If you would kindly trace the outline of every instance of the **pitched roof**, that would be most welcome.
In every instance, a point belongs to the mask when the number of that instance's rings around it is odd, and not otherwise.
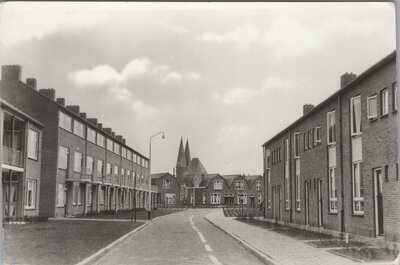
[[[187,173],[185,174],[207,174],[207,172],[203,165],[202,164],[199,158],[193,158],[190,162],[188,166]]]
[[[246,181],[247,180],[249,187],[251,187],[258,178],[263,177],[260,175],[247,175],[249,176],[245,176]]]
[[[187,138],[185,149],[185,157],[187,165],[188,165],[191,160],[191,158],[189,146],[188,140]]]
[[[210,182],[214,177],[219,176],[221,176],[217,173],[213,173],[215,174],[209,174],[203,175],[203,179],[200,185],[200,186],[204,187],[208,187],[210,183]]]
[[[185,152],[183,146],[183,141],[181,137],[180,144],[178,154],[177,162],[176,167],[186,167],[187,165],[186,157],[185,156]]]
[[[242,175],[239,174],[233,174],[229,175],[221,175],[226,181],[229,187],[231,186],[234,180],[235,179],[240,176]]]
[[[159,173],[151,174],[151,181],[152,185],[156,185],[158,180],[162,177],[168,175],[172,177],[174,176],[172,175],[168,172],[163,172],[165,173]]]

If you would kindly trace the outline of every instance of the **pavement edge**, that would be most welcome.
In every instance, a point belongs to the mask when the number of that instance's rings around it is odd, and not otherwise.
[[[224,229],[223,228],[212,221],[205,216],[204,219],[213,225],[217,228],[225,233],[237,241],[245,248],[265,264],[268,265],[282,265],[281,263],[275,260],[271,257],[243,239],[241,238],[237,235],[231,232]]]

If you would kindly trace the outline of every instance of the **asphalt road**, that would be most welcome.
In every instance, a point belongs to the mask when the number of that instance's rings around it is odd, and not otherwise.
[[[264,264],[236,241],[215,227],[203,218],[210,211],[207,209],[189,209],[189,210],[169,216],[162,217],[149,226],[134,234],[116,246],[106,254],[92,264],[139,264],[144,265],[149,264],[153,265],[157,264],[170,265],[183,264],[187,265],[196,264],[210,264],[214,265],[227,264],[225,265]]]

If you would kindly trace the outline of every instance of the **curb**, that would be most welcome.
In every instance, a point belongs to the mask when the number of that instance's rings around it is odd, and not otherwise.
[[[148,226],[153,224],[154,222],[155,221],[163,217],[171,216],[183,212],[181,211],[178,212],[160,216],[154,218],[149,221],[147,221],[135,229],[119,238],[90,256],[75,264],[76,265],[87,265],[95,261],[104,255],[109,251],[115,246],[123,241],[128,237],[143,229]]]
[[[283,264],[277,261],[267,254],[258,249],[254,246],[248,242],[241,238],[235,234],[224,229],[206,217],[203,218],[217,228],[225,233],[237,241],[245,248],[251,253],[254,255],[265,264],[268,265],[281,265]]]
[[[151,222],[146,222],[135,229],[119,238],[111,243],[105,247],[99,250],[95,253],[81,261],[75,264],[76,265],[86,265],[91,263],[98,259],[105,254],[112,248],[116,245],[120,243],[126,239],[126,238],[139,231],[151,224]]]

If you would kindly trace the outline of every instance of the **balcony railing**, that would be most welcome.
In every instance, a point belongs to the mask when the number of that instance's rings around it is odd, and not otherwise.
[[[3,145],[2,150],[3,159],[3,163],[6,164],[13,166],[19,167],[23,167],[24,161],[23,156],[23,152],[9,147]]]

